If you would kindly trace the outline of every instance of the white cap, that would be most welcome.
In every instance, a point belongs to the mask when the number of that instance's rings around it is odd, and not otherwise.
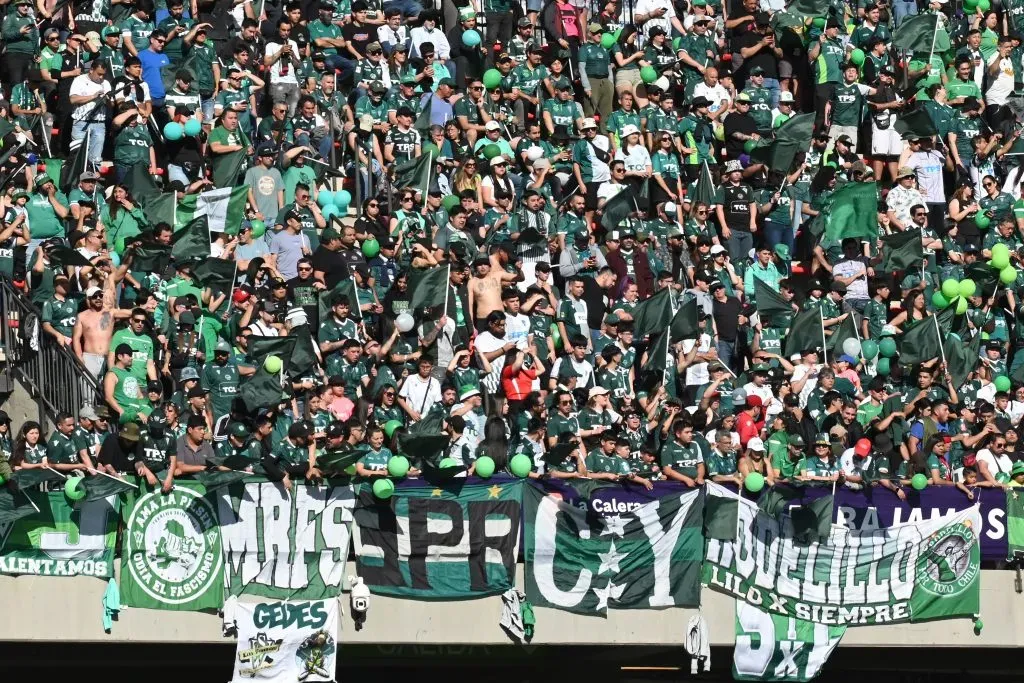
[[[725,253],[726,249],[719,244],[715,244],[710,248],[710,253],[713,255],[719,253]]]
[[[792,93],[788,91],[784,91],[780,94],[779,101],[782,102],[787,102],[791,103],[794,102],[794,97]]]
[[[765,451],[765,447],[764,443],[761,438],[757,437],[752,437],[747,444],[747,450],[761,451],[761,452]]]
[[[508,163],[504,156],[499,154],[491,159],[489,163],[491,167],[502,165]]]
[[[490,120],[485,126],[485,131],[497,130],[501,130],[501,124],[495,120]]]
[[[674,214],[677,209],[675,203],[671,202],[665,202],[663,209],[666,214]]]
[[[627,124],[622,128],[620,136],[621,138],[625,138],[632,134],[637,134],[640,132],[638,127],[632,124]]]
[[[665,92],[669,90],[671,86],[670,82],[667,77],[662,76],[657,79],[652,85],[658,88],[663,92]]]
[[[592,398],[596,396],[605,395],[610,393],[608,389],[599,386],[595,386],[590,389],[588,394],[588,398]]]
[[[598,127],[596,121],[592,118],[584,118],[580,126],[580,130],[584,130],[592,128],[596,129]]]
[[[295,307],[288,310],[285,318],[285,322],[293,326],[299,326],[308,323],[308,317],[305,310],[300,307]]]
[[[549,161],[545,158],[540,158],[532,162],[533,169],[536,171],[540,171],[550,169],[551,165]]]
[[[86,298],[90,298],[96,295],[101,293],[103,291],[99,287],[94,285],[94,286],[88,288],[85,292]]]

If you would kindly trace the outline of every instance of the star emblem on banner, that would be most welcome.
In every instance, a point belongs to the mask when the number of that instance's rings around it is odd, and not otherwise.
[[[438,497],[442,496],[442,491],[440,488],[436,488],[432,490],[431,496],[434,497]]]
[[[622,596],[627,584],[617,585],[610,580],[603,588],[594,588],[592,589],[598,599],[596,610],[607,610],[609,600],[617,600]]]
[[[618,553],[612,540],[609,549],[607,553],[598,553],[600,564],[597,574],[600,575],[608,571],[618,574],[621,570],[619,561],[627,557],[629,553]]]
[[[612,534],[618,537],[623,537],[625,533],[625,527],[629,520],[619,515],[613,515],[601,518],[604,528],[599,535],[604,536]]]
[[[502,488],[497,485],[493,485],[487,489],[489,494],[489,498],[495,499],[499,498]]]

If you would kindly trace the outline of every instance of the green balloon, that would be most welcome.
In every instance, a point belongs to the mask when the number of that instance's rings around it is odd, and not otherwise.
[[[995,378],[994,383],[996,390],[1000,392],[1006,392],[1010,391],[1012,385],[1010,380],[1007,376],[1001,375]]]
[[[265,234],[266,230],[266,225],[261,219],[255,219],[249,222],[250,224],[253,238],[260,238]]]
[[[912,487],[916,490],[920,491],[927,487],[928,483],[927,477],[922,473],[918,473],[913,476],[911,480]]]
[[[656,69],[652,66],[646,66],[641,68],[640,74],[641,78],[644,83],[652,83],[658,79],[658,74]]]
[[[757,472],[751,472],[744,478],[744,485],[746,489],[752,493],[757,493],[763,489],[765,482],[763,475]]]
[[[456,195],[449,195],[442,200],[441,204],[445,211],[449,212],[456,206],[460,205],[461,201],[460,197]]]
[[[893,358],[897,353],[897,346],[895,340],[891,337],[884,337],[879,343],[879,353],[885,358]]]
[[[349,476],[355,476],[357,472],[355,463],[344,469],[344,473]]]
[[[744,151],[749,154],[756,149],[757,145],[756,140],[747,140],[744,144]]]
[[[378,241],[374,238],[370,238],[363,242],[361,249],[364,256],[369,259],[375,257],[380,251],[380,246]]]
[[[485,72],[482,78],[482,82],[487,89],[494,89],[500,85],[502,78],[501,72],[493,68],[486,71]]]
[[[877,363],[876,368],[878,375],[883,376],[888,376],[891,370],[891,362],[889,358],[883,357],[878,359]]]
[[[861,355],[867,360],[871,360],[875,358],[879,351],[878,343],[870,339],[865,339],[861,344]]]
[[[982,230],[987,229],[992,221],[986,214],[979,212],[974,218],[975,223],[978,228]]]
[[[67,498],[72,501],[79,501],[85,497],[87,493],[80,477],[74,476],[69,476],[65,481],[64,488],[64,492]]]
[[[857,66],[863,65],[865,58],[865,54],[863,50],[859,49],[854,49],[850,55],[850,61]]]
[[[478,458],[475,462],[475,468],[474,472],[476,476],[487,479],[492,476],[495,470],[495,461],[490,457],[485,455]]]
[[[396,454],[391,457],[388,461],[387,466],[388,475],[392,477],[401,478],[406,476],[410,467],[409,461],[404,455]]]
[[[998,483],[1005,484],[1010,482],[1010,476],[1003,472],[999,472],[995,478]]]
[[[817,17],[812,20],[812,26],[820,29],[825,27],[826,23],[825,19],[822,17]]]
[[[957,299],[956,308],[956,312],[958,315],[962,315],[966,313],[969,305],[967,300],[961,297]]]
[[[991,4],[990,0],[978,0],[977,4],[977,8],[983,12],[988,12],[991,8]]]
[[[376,498],[383,500],[389,499],[393,494],[395,489],[395,485],[390,479],[384,478],[379,478],[372,484],[372,491]]]
[[[962,297],[967,298],[975,295],[977,289],[977,285],[973,280],[968,278],[961,281],[958,286],[959,294]]]
[[[999,271],[999,275],[1000,281],[1005,285],[1011,285],[1017,280],[1017,270],[1011,266],[1007,266]]]
[[[977,0],[964,0],[963,5],[964,9],[969,12],[974,12],[977,8]]]
[[[458,463],[454,459],[449,457],[446,457],[441,459],[437,466],[441,469],[445,469],[454,467],[458,467]]]
[[[600,45],[607,50],[610,50],[614,46],[616,41],[614,35],[609,33],[604,33],[601,38]]]
[[[935,291],[932,296],[931,300],[933,305],[936,309],[941,310],[945,308],[949,305],[949,300],[945,297],[941,291]]]
[[[384,424],[383,429],[388,439],[392,438],[395,431],[403,427],[402,421],[397,420],[390,420]]]
[[[941,285],[941,293],[947,300],[951,301],[959,295],[959,284],[957,280],[950,278],[943,281]]]
[[[515,476],[521,478],[526,478],[532,470],[532,460],[526,455],[521,453],[514,456],[509,463],[509,471]]]
[[[421,146],[421,155],[425,156],[429,154],[435,157],[440,156],[440,151],[438,147],[433,143],[426,143]]]
[[[550,335],[556,350],[560,350],[562,347],[562,340],[559,327],[557,323],[552,322],[549,328]]]
[[[264,362],[264,369],[270,374],[277,374],[282,370],[283,364],[281,358],[275,355],[268,355]]]
[[[997,243],[991,247],[991,264],[993,268],[1000,270],[1008,266],[1010,254],[1009,248],[1004,243]]]
[[[501,151],[500,147],[496,144],[488,144],[483,147],[483,156],[488,160],[492,159],[500,155]]]

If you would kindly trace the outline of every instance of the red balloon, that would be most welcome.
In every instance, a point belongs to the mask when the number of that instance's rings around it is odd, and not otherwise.
[[[855,454],[861,457],[865,457],[872,451],[872,444],[870,440],[862,437],[855,445]]]

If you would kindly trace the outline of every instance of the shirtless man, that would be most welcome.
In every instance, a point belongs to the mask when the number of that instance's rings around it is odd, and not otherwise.
[[[504,263],[508,263],[508,252],[503,248],[498,248],[488,257],[481,255],[473,261],[474,273],[468,284],[468,305],[473,314],[475,327],[478,332],[486,332],[488,328],[486,318],[494,310],[503,311],[502,291],[505,286],[523,279],[522,273],[509,273],[504,268]]]
[[[116,320],[130,317],[131,310],[115,308],[115,291],[116,277],[107,274],[102,290],[96,286],[89,287],[86,291],[87,308],[79,315],[74,327],[72,341],[75,354],[97,380],[101,378],[113,334]]]

